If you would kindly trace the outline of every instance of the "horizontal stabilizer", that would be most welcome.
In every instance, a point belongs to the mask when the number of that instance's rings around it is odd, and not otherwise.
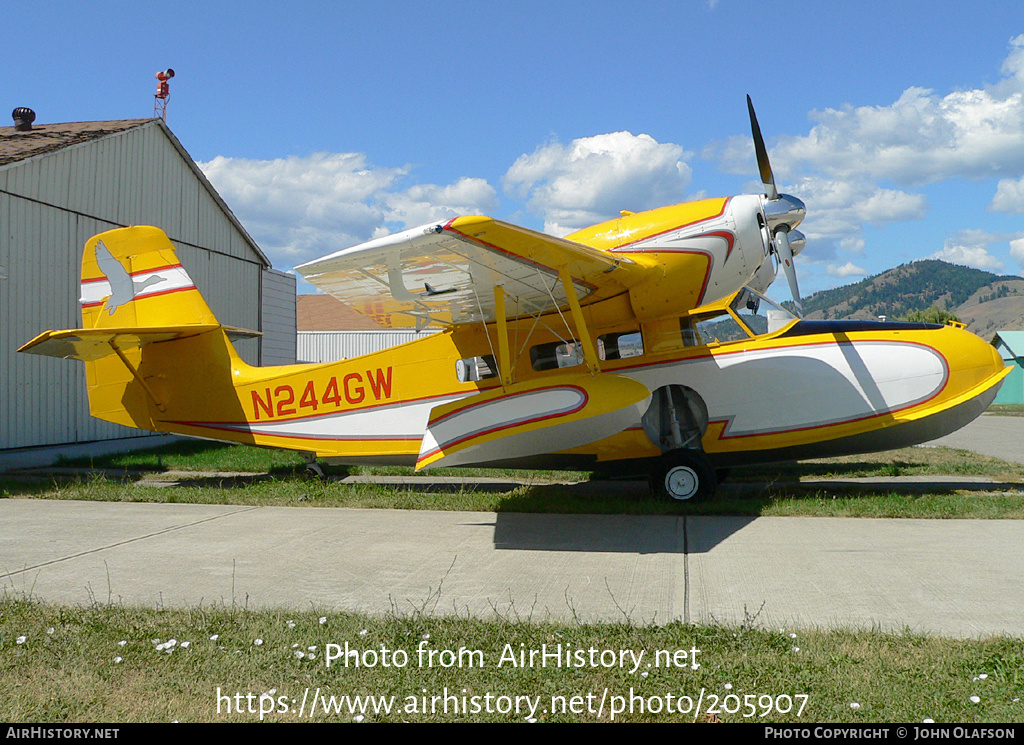
[[[471,464],[524,457],[582,446],[608,437],[638,423],[650,397],[647,387],[632,379],[608,373],[597,373],[537,381],[488,391],[436,407],[432,410],[417,462],[417,468]]]
[[[124,350],[148,344],[193,336],[221,328],[220,324],[195,324],[161,327],[104,328],[46,331],[21,347],[18,351],[28,353],[67,359],[94,361],[115,353],[117,349]]]

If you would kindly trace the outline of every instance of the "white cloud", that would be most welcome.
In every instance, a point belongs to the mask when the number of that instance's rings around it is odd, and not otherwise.
[[[837,266],[834,264],[829,264],[826,270],[828,274],[835,277],[844,278],[852,276],[863,276],[868,273],[862,268],[848,261],[847,263],[841,266]]]
[[[464,178],[451,185],[422,184],[400,189],[401,181],[408,175],[409,167],[385,168],[369,165],[361,153],[318,153],[308,156],[269,160],[249,160],[219,156],[208,162],[198,164],[259,245],[275,264],[293,265],[389,233],[394,227],[399,229],[462,214],[493,210],[497,204],[496,190],[480,178]]]
[[[1010,254],[1024,269],[1024,237],[1021,237],[1010,240]]]
[[[1004,268],[1004,264],[987,250],[989,245],[1003,238],[981,230],[972,229],[961,231],[947,240],[943,249],[925,258],[942,260],[951,263],[968,266],[992,272],[1001,272]]]
[[[807,176],[792,185],[792,193],[800,196],[807,206],[808,216],[799,228],[811,239],[835,238],[844,250],[860,253],[863,249],[864,242],[860,232],[865,224],[878,224],[922,219],[927,211],[927,201],[923,195],[883,188],[868,181],[835,179]]]
[[[998,182],[996,193],[989,207],[990,211],[1010,213],[1024,213],[1024,178],[1019,180],[1003,179]]]
[[[658,142],[646,134],[634,135],[628,132],[616,132],[573,140],[568,146],[554,143],[540,147],[532,153],[521,155],[507,172],[503,181],[506,191],[527,202],[531,211],[544,217],[546,232],[563,235],[573,230],[617,216],[622,209],[638,211],[682,201],[692,178],[691,168],[684,160],[687,154],[680,145]]]
[[[382,199],[387,209],[388,222],[399,222],[407,226],[415,226],[435,220],[439,221],[482,211],[493,211],[497,206],[497,195],[495,190],[485,179],[464,177],[452,185],[440,186],[432,184],[416,185],[402,192],[386,194]]]
[[[807,136],[783,138],[770,153],[777,177],[804,168],[819,170],[837,178],[887,179],[905,185],[929,183],[957,176],[974,178],[1019,174],[1024,166],[1024,92],[1017,90],[1000,95],[993,90],[956,91],[941,97],[930,90],[913,87],[906,90],[897,101],[888,106],[847,107],[810,113],[816,123]]]

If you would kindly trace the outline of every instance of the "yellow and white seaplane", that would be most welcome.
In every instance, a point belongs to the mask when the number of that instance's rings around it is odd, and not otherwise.
[[[747,100],[764,194],[703,200],[634,213],[558,238],[482,216],[462,217],[380,238],[296,267],[310,282],[386,326],[442,326],[442,331],[381,352],[329,363],[252,368],[240,359],[163,232],[153,227],[127,227],[94,236],[84,247],[81,287],[83,329],[44,332],[19,351],[85,361],[91,413],[101,419],[149,430],[303,451],[330,464],[414,464],[417,469],[465,465],[535,466],[649,474],[655,491],[674,500],[700,499],[714,493],[717,475],[732,465],[877,451],[927,441],[961,427],[987,408],[1007,371],[993,347],[957,325],[802,320],[761,296],[780,265],[788,278],[798,316],[802,315],[793,259],[805,243],[796,228],[806,213],[801,200],[778,193],[756,118]]]

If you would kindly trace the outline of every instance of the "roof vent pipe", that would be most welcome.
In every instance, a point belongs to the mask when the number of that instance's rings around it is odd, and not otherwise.
[[[13,110],[12,115],[15,125],[15,131],[28,131],[32,130],[32,124],[36,118],[36,114],[32,109],[25,107],[18,107]]]

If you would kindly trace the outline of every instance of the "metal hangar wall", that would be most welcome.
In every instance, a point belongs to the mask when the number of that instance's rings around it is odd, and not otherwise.
[[[139,431],[100,421],[89,416],[82,364],[15,352],[18,347],[45,329],[77,328],[82,320],[78,303],[81,255],[85,241],[96,233],[122,226],[148,224],[162,228],[174,243],[178,256],[222,324],[265,332],[264,336],[234,342],[241,356],[252,365],[286,364],[295,360],[294,277],[276,271],[162,120],[145,119],[41,125],[27,130],[0,126],[0,450],[137,436]]]

